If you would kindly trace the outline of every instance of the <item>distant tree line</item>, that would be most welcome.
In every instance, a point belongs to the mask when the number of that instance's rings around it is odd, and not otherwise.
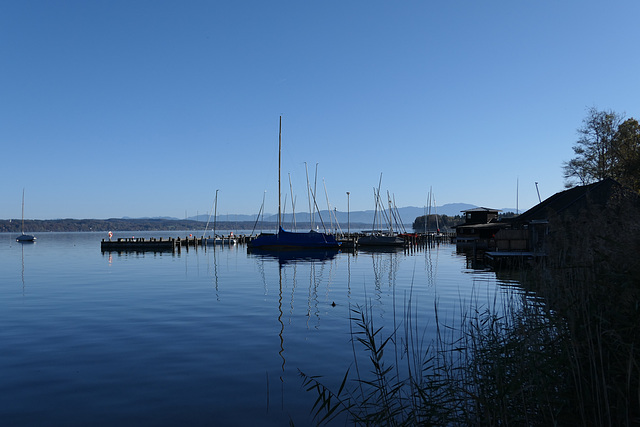
[[[518,215],[514,212],[510,211],[506,211],[508,212],[499,213],[499,219],[504,219],[514,217]]]
[[[189,231],[202,232],[208,224],[204,221],[163,219],[130,219],[116,218],[114,219],[67,219],[45,220],[24,220],[24,230],[29,233],[48,232],[62,232],[139,231]],[[277,222],[233,221],[217,221],[216,230],[233,230],[259,233],[263,230],[275,230]],[[10,220],[0,220],[0,232],[21,233],[21,221],[17,219]],[[370,224],[356,223],[351,222],[351,229],[370,227]],[[207,234],[212,234],[213,223],[209,222],[207,229]],[[293,230],[293,224],[283,223],[284,227]],[[297,225],[297,231],[303,230],[305,226]]]
[[[431,214],[432,215],[425,215],[417,217],[414,221],[412,226],[414,231],[418,233],[426,231],[429,232],[435,232],[439,228],[441,232],[450,229],[464,222],[464,219],[459,215],[452,216]]]
[[[570,188],[576,185],[585,185],[605,179],[611,178],[640,193],[640,125],[636,119],[632,118],[625,119],[624,115],[610,110],[602,111],[592,107],[588,111],[581,128],[578,129],[579,138],[573,148],[575,157],[563,163],[563,169],[566,187]]]
[[[187,220],[153,219],[59,219],[55,220],[24,220],[24,232],[34,233],[41,232],[73,232],[110,231],[161,231],[204,230],[206,222]],[[21,220],[0,220],[0,232],[21,233]],[[253,229],[254,222],[218,222],[217,229]],[[211,230],[212,224],[207,228]]]

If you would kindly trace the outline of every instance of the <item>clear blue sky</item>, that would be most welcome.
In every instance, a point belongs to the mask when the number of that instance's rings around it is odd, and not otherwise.
[[[181,218],[209,211],[218,188],[218,214],[257,213],[266,190],[266,212],[277,212],[278,118],[283,116],[283,192],[289,193],[289,174],[292,180],[297,212],[308,211],[305,164],[313,181],[318,163],[318,205],[327,207],[323,181],[332,207],[346,211],[349,190],[351,211],[373,209],[373,190],[383,173],[382,190],[395,196],[396,206],[424,206],[431,186],[438,204],[461,202],[496,208],[515,207],[518,181],[520,211],[537,204],[536,180],[543,199],[563,189],[562,162],[573,157],[572,149],[587,108],[611,109],[630,117],[640,117],[639,1],[496,1],[492,2],[366,1],[20,1],[0,0],[0,140],[3,160],[0,169],[0,218],[19,218],[22,189],[26,188],[26,219],[172,216]]]

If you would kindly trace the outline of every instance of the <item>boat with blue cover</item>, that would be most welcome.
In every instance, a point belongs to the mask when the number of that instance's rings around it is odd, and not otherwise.
[[[312,230],[308,232],[289,232],[280,227],[277,233],[262,233],[248,244],[251,248],[331,248],[340,249],[342,242],[337,241],[333,234],[318,232]]]
[[[247,244],[249,248],[277,249],[318,248],[339,249],[342,243],[336,240],[334,234],[319,232],[312,230],[308,232],[295,232],[285,231],[281,225],[281,181],[280,176],[281,154],[281,125],[282,121],[280,116],[279,137],[279,155],[278,178],[278,231],[275,233],[262,233]]]

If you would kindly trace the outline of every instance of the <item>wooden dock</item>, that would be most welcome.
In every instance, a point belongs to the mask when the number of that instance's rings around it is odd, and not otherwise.
[[[492,268],[496,269],[507,268],[512,268],[516,267],[520,268],[534,265],[541,260],[546,259],[546,254],[541,252],[519,251],[487,251],[484,255],[486,260]]]
[[[103,239],[101,242],[101,251],[105,252],[107,251],[111,252],[142,251],[167,252],[173,252],[176,250],[177,240],[172,238],[168,239],[158,238],[160,239],[152,238],[147,239],[143,238],[135,238],[119,238],[115,240],[107,240]]]
[[[190,247],[197,248],[203,246],[213,246],[214,239],[211,236],[207,237],[198,237],[188,236],[184,238],[137,238],[133,237],[129,238],[118,238],[114,240],[108,239],[102,239],[101,244],[101,251],[106,252],[173,252],[180,251],[183,247],[188,251]],[[222,243],[228,246],[231,240],[237,243],[246,243],[251,240],[251,236],[242,236],[225,237],[218,237]]]
[[[211,236],[205,237],[195,237],[191,235],[184,238],[149,238],[137,237],[110,239],[101,239],[101,251],[106,252],[179,252],[183,249],[204,247],[218,245],[229,246],[232,241],[238,244],[247,244],[256,236],[239,235],[219,236],[215,238]],[[453,236],[449,234],[406,234],[402,236],[405,240],[404,247],[412,247],[450,242]],[[358,248],[357,239],[365,234],[359,233],[343,234],[337,240],[342,242],[343,251],[354,251]]]

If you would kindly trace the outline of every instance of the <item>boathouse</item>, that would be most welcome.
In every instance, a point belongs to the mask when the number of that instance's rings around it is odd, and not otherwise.
[[[483,207],[476,208],[460,211],[464,214],[465,222],[455,227],[456,231],[456,244],[463,246],[470,245],[479,248],[488,248],[493,246],[493,240],[496,233],[509,225],[498,221],[499,214],[500,210]]]
[[[530,259],[528,260],[544,257],[548,252],[548,245],[554,233],[553,227],[559,227],[560,221],[555,220],[574,221],[581,215],[597,212],[607,211],[610,200],[625,189],[614,179],[606,179],[596,183],[576,187],[557,193],[521,214],[504,220],[509,226],[500,230],[494,235],[495,251],[486,253],[487,258],[495,263],[516,257]]]

